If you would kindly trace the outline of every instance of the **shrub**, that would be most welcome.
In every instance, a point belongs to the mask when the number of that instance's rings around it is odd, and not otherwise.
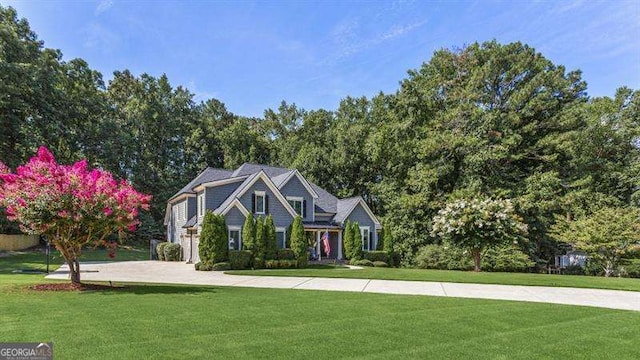
[[[199,262],[195,264],[195,269],[198,271],[211,271],[213,270],[213,266],[211,263],[205,262]]]
[[[305,267],[308,262],[308,258],[307,243],[302,223],[302,219],[300,216],[296,216],[294,220],[292,225],[291,244],[291,249],[294,253],[299,267]]]
[[[255,231],[254,218],[251,216],[247,216],[244,223],[242,230],[242,245],[244,250],[248,250],[252,251],[255,250]]]
[[[231,268],[230,264],[227,262],[221,262],[213,264],[212,269],[214,271],[223,271],[230,270]]]
[[[298,264],[296,260],[278,260],[278,267],[283,269],[292,268],[297,268],[298,266]]]
[[[264,231],[265,235],[265,259],[277,259],[278,248],[277,243],[276,234],[276,230],[272,215],[268,215],[265,219]]]
[[[389,266],[386,262],[380,261],[374,261],[373,263],[374,267],[387,267]]]
[[[352,230],[350,221],[347,220],[344,226],[343,235],[343,241],[344,255],[346,259],[351,260],[352,252],[353,254],[352,245],[352,241],[351,230]]]
[[[170,244],[167,242],[162,242],[157,245],[156,250],[158,258],[158,260],[163,261],[165,261],[166,260],[164,254],[164,249],[167,244]]]
[[[263,260],[265,259],[266,245],[265,237],[264,220],[260,215],[256,220],[255,224],[254,251],[254,256],[259,259]]]
[[[228,233],[225,219],[223,215],[215,215],[214,221],[213,254],[212,262],[215,263],[225,262],[228,261],[228,253],[229,249],[228,238]]]
[[[571,265],[569,266],[568,266],[564,269],[563,274],[570,275],[585,275],[585,271],[584,268],[579,265]]]
[[[237,270],[249,269],[251,266],[251,261],[253,256],[251,252],[252,251],[244,250],[239,251],[235,250],[231,250],[233,251],[229,251],[229,262],[232,269]]]
[[[264,266],[267,269],[275,269],[279,268],[279,261],[277,260],[266,260]]]
[[[504,247],[488,248],[482,256],[482,270],[498,272],[527,272],[535,263],[523,252],[514,246],[502,246]]]
[[[164,257],[166,261],[180,261],[181,259],[181,247],[179,244],[173,243],[168,243],[164,248]]]
[[[374,265],[374,263],[369,260],[363,259],[359,259],[361,260],[356,260],[350,261],[350,265],[359,266],[373,267]]]
[[[374,262],[378,261],[387,263],[389,258],[387,253],[383,251],[370,251],[364,253],[363,256],[364,259]]]
[[[350,249],[349,260],[358,260],[363,258],[362,243],[359,226],[357,222],[352,222],[349,224],[347,224],[347,228],[351,229],[347,233],[347,238],[346,240],[349,244]]]
[[[290,249],[279,249],[277,252],[277,259],[282,260],[295,260],[295,253]]]
[[[388,262],[389,266],[395,266],[397,263],[395,258],[396,256],[394,252],[393,246],[394,242],[393,235],[389,226],[386,223],[382,231],[383,245],[383,251],[387,254]]]
[[[265,260],[261,258],[257,257],[254,257],[253,260],[253,264],[252,264],[254,269],[263,269],[265,264]]]
[[[433,245],[425,245],[419,249],[416,255],[415,264],[417,268],[427,269],[460,270],[469,270],[473,269],[473,262],[463,250],[451,246]]]
[[[202,228],[200,232],[200,237],[198,245],[198,250],[199,256],[202,262],[209,262],[213,261],[214,256],[214,252],[215,222],[215,215],[210,211],[206,211],[203,218],[202,223]]]

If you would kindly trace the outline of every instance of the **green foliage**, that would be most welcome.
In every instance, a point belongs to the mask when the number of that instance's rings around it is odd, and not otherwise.
[[[350,260],[349,263],[350,265],[359,266],[374,267],[374,263],[372,261],[365,259],[357,259],[355,260]]]
[[[206,262],[199,262],[195,264],[195,270],[198,271],[210,271],[214,270],[214,266],[212,263]]]
[[[278,249],[277,254],[277,259],[282,260],[295,260],[296,258],[296,256],[292,249]]]
[[[199,256],[202,262],[209,263],[213,263],[214,259],[215,249],[215,241],[217,234],[217,217],[210,211],[206,211],[203,218],[202,223],[202,227],[200,232],[200,236],[198,246],[198,250]]]
[[[213,255],[212,262],[216,263],[228,261],[229,246],[228,241],[228,233],[225,219],[223,215],[215,215],[214,222],[215,227],[214,227],[213,250]]]
[[[179,244],[175,243],[167,243],[163,250],[164,254],[164,259],[167,261],[180,261],[181,259],[181,247]]]
[[[166,242],[160,242],[156,247],[156,251],[158,256],[158,260],[163,261],[165,261],[164,248],[170,243]]]
[[[299,263],[295,260],[266,260],[265,263],[265,268],[268,269],[286,269],[297,268]]]
[[[364,259],[369,260],[373,262],[379,261],[383,262],[388,263],[389,259],[389,257],[387,253],[383,251],[370,251],[368,252],[364,252],[363,255]]]
[[[252,263],[253,270],[254,269],[263,269],[265,264],[265,260],[263,258],[255,257],[254,256]]]
[[[357,222],[352,222],[350,226],[351,227],[350,236],[349,242],[351,243],[351,252],[350,259],[358,260],[363,258],[362,242],[362,238],[359,226]]]
[[[622,271],[620,271],[621,275],[625,277],[638,278],[640,278],[640,259],[631,259],[633,260],[628,260],[624,262],[622,267]]]
[[[272,215],[268,215],[265,219],[264,231],[265,235],[265,258],[270,260],[279,258],[277,255],[278,249],[275,226]]]
[[[529,256],[514,246],[501,246],[503,247],[490,248],[485,251],[482,256],[482,270],[486,271],[505,272],[527,272],[534,266],[534,262],[529,257]]]
[[[468,253],[461,249],[448,245],[426,245],[420,248],[416,256],[415,267],[423,269],[457,270],[469,270],[473,269],[473,262]]]
[[[343,234],[343,239],[344,257],[348,260],[350,260],[353,252],[352,247],[353,249],[351,230],[352,232],[352,229],[350,225],[351,224],[349,220],[347,220],[344,225]]]
[[[291,249],[294,253],[299,267],[305,267],[308,262],[308,247],[306,239],[302,222],[302,218],[300,216],[296,216],[293,221],[292,227],[291,242]]]
[[[266,241],[265,230],[265,226],[264,219],[260,215],[255,222],[255,235],[254,242],[255,240],[254,252],[254,256],[264,261],[265,257],[267,244]]]
[[[251,251],[245,250],[238,251],[236,250],[230,250],[229,253],[229,262],[232,269],[237,270],[249,269],[251,266],[253,255]]]
[[[242,230],[242,244],[243,250],[256,251],[255,230],[255,222],[253,217],[249,215],[246,218]]]
[[[573,221],[559,221],[554,228],[553,235],[560,241],[574,245],[577,249],[585,251],[589,255],[591,260],[601,263],[606,277],[613,275],[623,259],[635,256],[640,250],[640,209],[631,207],[625,208],[612,208],[606,207],[596,211],[592,214]]]
[[[382,261],[373,261],[374,268],[375,267],[389,267],[389,266],[386,262]]]
[[[481,254],[484,249],[512,242],[517,242],[526,231],[526,225],[521,223],[510,200],[497,200],[477,198],[463,199],[448,203],[445,208],[440,210],[433,220],[432,234],[449,242],[454,246],[469,250],[474,260],[474,271],[481,271]]]
[[[384,239],[383,244],[382,251],[387,254],[387,261],[390,266],[395,266],[397,263],[395,257],[396,257],[396,253],[394,249],[394,245],[395,241],[390,226],[384,225],[382,233],[383,233],[382,238]]]
[[[231,269],[231,266],[229,262],[219,262],[213,264],[212,269],[214,271],[226,271]]]

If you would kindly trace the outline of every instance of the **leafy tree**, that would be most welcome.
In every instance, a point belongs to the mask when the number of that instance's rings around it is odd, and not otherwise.
[[[597,210],[592,214],[573,221],[560,222],[553,228],[553,234],[561,241],[573,245],[578,249],[585,251],[590,257],[603,266],[606,277],[613,275],[623,259],[640,253],[640,209],[631,207],[623,208],[611,208],[607,207]]]
[[[216,236],[216,223],[217,219],[211,210],[207,210],[204,215],[202,222],[202,226],[198,246],[198,251],[201,262],[213,264],[214,262],[215,246],[214,244]]]
[[[299,267],[305,267],[308,262],[308,246],[305,235],[301,216],[296,216],[293,221],[292,227],[291,242],[291,248],[295,255]]]
[[[433,235],[438,236],[456,246],[470,251],[474,261],[475,272],[481,271],[481,257],[483,250],[512,241],[516,242],[526,230],[526,225],[521,223],[510,200],[497,200],[477,198],[463,199],[448,203],[433,219]]]
[[[256,219],[255,224],[254,253],[254,257],[263,260],[265,259],[266,247],[265,228],[264,224],[264,220],[261,215]]]
[[[351,224],[349,220],[347,220],[344,225],[343,235],[343,239],[344,255],[347,260],[351,260],[351,259],[353,252],[353,245],[351,232],[352,232]]]
[[[248,215],[245,220],[242,230],[242,245],[245,250],[256,251],[255,228],[255,222],[254,218],[250,215]]]
[[[265,225],[264,229],[266,246],[265,247],[265,258],[268,260],[276,259],[278,246],[277,244],[276,231],[275,225],[273,219],[272,215],[268,215],[265,219]]]
[[[18,222],[23,232],[46,236],[60,252],[69,266],[71,282],[75,285],[80,285],[79,259],[83,246],[90,244],[97,245],[103,244],[107,236],[129,230],[134,231],[139,222],[137,218],[140,209],[148,210],[151,196],[140,194],[129,184],[123,181],[119,182],[108,172],[89,168],[85,159],[70,166],[60,165],[48,149],[41,147],[35,156],[26,164],[17,168],[15,174],[7,173],[0,175],[0,206],[5,208],[9,220]]]

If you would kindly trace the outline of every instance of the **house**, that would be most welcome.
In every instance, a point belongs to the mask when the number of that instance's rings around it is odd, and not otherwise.
[[[588,256],[585,252],[576,250],[572,251],[568,251],[565,255],[559,255],[555,257],[555,267],[561,269],[566,268],[570,266],[579,266],[583,268],[585,267]]]
[[[272,215],[275,224],[278,248],[286,248],[287,231],[295,216],[301,215],[306,236],[310,245],[314,245],[321,259],[343,259],[342,231],[347,221],[359,223],[363,251],[376,250],[381,224],[360,196],[340,199],[306,179],[298,170],[255,164],[245,163],[233,171],[223,169],[209,168],[205,170],[168,200],[164,222],[167,227],[167,241],[181,244],[185,261],[198,262],[198,241],[204,214],[208,210],[225,217],[228,230],[229,250],[242,250],[242,227],[247,216],[254,217]],[[331,250],[327,253],[320,240],[326,232],[328,236]]]

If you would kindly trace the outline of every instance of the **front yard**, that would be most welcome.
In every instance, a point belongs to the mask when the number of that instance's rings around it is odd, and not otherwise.
[[[640,350],[640,313],[593,308],[532,303],[411,296],[291,290],[152,285],[130,285],[123,289],[97,292],[34,292],[15,285],[0,285],[0,300],[3,310],[0,314],[0,338],[4,341],[54,341],[55,357],[65,359],[102,358],[136,359],[141,358],[351,358],[505,358],[513,359],[550,358],[635,358]]]
[[[302,269],[254,270],[241,270],[227,271],[228,274],[265,276],[286,276],[371,279],[390,280],[406,280],[490,284],[517,285],[593,288],[619,290],[640,291],[640,279],[628,278],[609,278],[588,276],[517,273],[483,272],[478,273],[469,271],[437,270],[397,268],[376,268],[368,267],[353,270],[342,267],[337,267],[324,265]]]

